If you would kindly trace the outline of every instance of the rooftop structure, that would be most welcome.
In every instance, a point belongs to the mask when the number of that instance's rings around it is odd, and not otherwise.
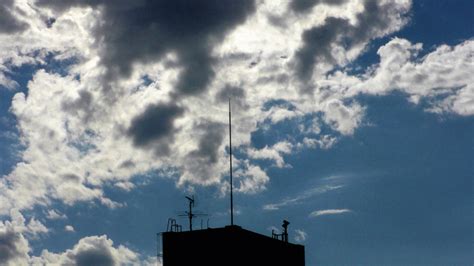
[[[281,239],[275,234],[271,237],[263,235],[244,229],[239,226],[233,225],[222,228],[208,229],[181,232],[170,231],[162,234],[163,266],[170,266],[197,265],[206,265],[210,266],[217,265],[239,266],[246,265],[298,266],[305,266],[304,246],[290,243],[287,240],[287,235]]]

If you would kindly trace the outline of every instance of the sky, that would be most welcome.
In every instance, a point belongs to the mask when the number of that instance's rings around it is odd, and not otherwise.
[[[181,216],[188,206],[185,196],[195,195],[195,210],[208,215],[195,219],[195,229],[229,225],[229,189],[228,101],[231,97],[235,224],[267,236],[281,229],[281,220],[289,220],[289,242],[305,245],[306,265],[471,265],[474,261],[473,193],[474,157],[474,2],[469,0],[244,0],[152,1],[62,0],[4,0],[0,2],[0,265],[162,265],[156,255],[161,246],[156,234],[165,231],[168,219],[173,218],[186,229],[188,220]]]

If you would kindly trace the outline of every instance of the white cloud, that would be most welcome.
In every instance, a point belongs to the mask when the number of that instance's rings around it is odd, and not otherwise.
[[[277,107],[271,107],[269,111],[266,112],[265,117],[269,119],[274,124],[276,124],[280,122],[285,120],[303,116],[305,114],[301,112],[296,110],[289,110],[285,108]]]
[[[325,210],[317,210],[310,213],[309,217],[315,217],[327,215],[337,215],[347,213],[352,211],[348,209],[327,209]]]
[[[26,265],[28,260],[28,252],[30,252],[30,247],[28,242],[22,233],[26,231],[25,221],[23,217],[17,213],[12,213],[12,221],[0,221],[0,264],[5,265]]]
[[[276,203],[272,203],[263,205],[263,210],[271,211],[276,210],[278,210],[283,207],[299,204],[303,201],[314,196],[325,193],[342,188],[344,186],[340,185],[325,185],[321,186],[318,186],[304,191],[300,193],[297,196],[284,198],[284,199]]]
[[[112,241],[104,235],[100,236],[95,236],[85,237],[79,240],[72,249],[69,249],[61,253],[52,253],[44,249],[39,257],[32,257],[30,261],[34,264],[48,265],[52,264],[57,265],[133,265],[140,264],[139,255],[121,244],[115,248]]]
[[[447,112],[463,115],[473,115],[474,89],[474,78],[472,74],[474,67],[474,56],[472,52],[474,48],[474,40],[468,40],[454,46],[442,45],[438,47],[433,51],[420,58],[416,56],[423,49],[421,44],[413,44],[404,39],[396,38],[379,48],[378,53],[380,57],[380,62],[373,71],[366,76],[362,81],[352,85],[349,91],[349,96],[357,93],[380,94],[386,94],[394,90],[400,90],[408,94],[412,102],[416,104],[422,99],[426,99],[432,107],[427,110],[440,113]]]
[[[299,243],[302,243],[306,241],[307,237],[307,233],[303,230],[299,229],[295,229],[294,234],[295,232],[294,240]]]
[[[5,73],[1,72],[3,67],[0,64],[0,89],[3,87],[7,89],[13,90],[14,89],[18,87],[19,85],[17,82],[11,79],[6,76],[5,77]]]
[[[65,231],[68,232],[75,232],[75,230],[73,226],[71,225],[66,225],[64,228]]]
[[[27,234],[28,237],[35,238],[39,237],[40,235],[48,233],[49,231],[42,223],[33,217],[26,223],[26,219],[24,217],[18,209],[12,209],[11,211],[10,209],[11,224],[13,227],[14,231]]]
[[[271,147],[266,146],[261,149],[250,148],[247,153],[250,158],[256,159],[260,159],[273,160],[278,168],[288,167],[289,165],[286,164],[282,155],[286,154],[290,154],[292,151],[293,145],[287,141],[283,141],[275,144]]]
[[[330,148],[337,143],[338,138],[328,135],[323,135],[318,139],[304,137],[302,143],[299,143],[298,147],[300,148],[304,147],[305,148],[315,148],[328,149]]]
[[[124,182],[118,182],[114,184],[117,187],[126,191],[129,191],[133,189],[134,187],[135,189],[135,184],[134,184],[131,182],[126,181]]]
[[[28,239],[36,239],[48,233],[49,231],[42,223],[33,217],[27,222],[21,212],[16,209],[12,209],[10,212],[10,220],[0,221],[0,265],[28,265],[29,253],[31,250]]]
[[[349,106],[344,105],[341,100],[334,99],[327,102],[325,108],[324,117],[324,121],[328,124],[334,129],[340,132],[345,135],[352,135],[354,131],[359,125],[362,119],[364,112],[364,110],[359,104],[355,103]]]
[[[266,185],[269,180],[269,178],[265,171],[260,168],[259,166],[248,163],[250,162],[246,160],[240,162],[241,166],[235,172],[235,176],[234,185],[237,185],[235,191],[251,194],[264,190]],[[225,188],[229,189],[227,185]]]
[[[23,215],[18,210],[14,209],[11,211],[9,220],[0,221],[0,264],[8,266],[25,265],[156,265],[157,261],[152,257],[144,257],[137,253],[122,245],[114,245],[113,241],[106,236],[91,236],[80,239],[76,245],[72,248],[59,253],[54,253],[44,249],[39,256],[31,256],[32,250],[28,240],[39,237],[50,231],[42,223],[33,218],[27,223]],[[73,226],[67,225],[64,230],[71,232],[75,231]]]
[[[39,221],[33,218],[31,218],[27,226],[27,233],[31,235],[35,238],[39,236],[41,234],[45,234],[49,232],[49,229],[43,224]]]
[[[437,101],[432,102],[432,107],[427,110],[437,113],[456,113],[460,115],[466,116],[474,114],[474,87],[473,83],[464,85],[459,89],[455,92],[446,97],[442,100],[437,102]]]
[[[52,210],[48,210],[46,217],[47,218],[51,220],[63,219],[67,219],[67,216],[64,214],[60,213],[55,210],[51,209]]]

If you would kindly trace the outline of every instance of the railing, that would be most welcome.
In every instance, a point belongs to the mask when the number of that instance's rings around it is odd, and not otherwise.
[[[171,218],[168,219],[167,228],[166,232],[182,232],[182,226],[178,224],[177,223],[175,219]]]
[[[284,242],[288,242],[288,235],[287,233],[283,233],[279,234],[275,233],[275,230],[272,230],[272,238],[275,239],[280,240]]]

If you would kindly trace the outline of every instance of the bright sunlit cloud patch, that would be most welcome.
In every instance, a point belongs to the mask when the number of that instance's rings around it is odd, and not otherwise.
[[[310,213],[309,217],[315,217],[329,215],[338,215],[350,212],[352,212],[351,210],[347,209],[327,209],[325,210],[317,210]]]

